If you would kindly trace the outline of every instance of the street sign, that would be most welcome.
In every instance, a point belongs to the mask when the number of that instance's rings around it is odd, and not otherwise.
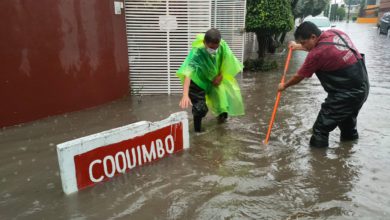
[[[67,194],[72,193],[84,188],[106,181],[115,176],[127,172],[136,167],[158,160],[185,149],[189,148],[188,117],[187,112],[179,112],[172,115],[166,119],[158,122],[151,122],[143,121],[77,139],[56,145],[59,162],[63,191]]]

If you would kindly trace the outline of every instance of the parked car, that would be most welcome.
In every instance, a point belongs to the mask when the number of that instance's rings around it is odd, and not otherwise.
[[[305,21],[309,21],[313,23],[322,31],[328,30],[336,26],[334,25],[332,25],[329,19],[329,18],[321,16],[322,17],[313,17],[309,16],[304,19],[304,23]]]
[[[379,29],[379,33],[381,34],[385,34],[387,35],[390,29],[390,12],[386,12],[388,13],[384,13],[384,14],[380,20]]]

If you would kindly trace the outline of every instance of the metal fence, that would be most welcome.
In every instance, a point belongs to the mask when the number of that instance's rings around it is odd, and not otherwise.
[[[133,94],[152,94],[161,93],[168,94],[181,92],[182,87],[178,79],[175,74],[191,48],[191,44],[197,33],[203,33],[211,27],[215,27],[221,30],[222,36],[228,43],[232,50],[241,61],[243,60],[244,42],[244,35],[240,32],[245,25],[245,0],[143,0],[125,0],[126,29],[127,37],[131,88]]]

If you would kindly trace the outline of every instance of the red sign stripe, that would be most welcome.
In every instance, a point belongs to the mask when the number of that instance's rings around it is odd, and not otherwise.
[[[179,151],[183,150],[183,123],[177,123],[137,137],[117,143],[100,147],[85,153],[74,156],[75,169],[78,189],[81,189],[109,179],[116,175],[126,172],[135,167],[143,165],[162,158]]]

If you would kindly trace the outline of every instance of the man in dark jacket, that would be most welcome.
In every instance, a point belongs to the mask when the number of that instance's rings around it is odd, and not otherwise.
[[[337,127],[339,127],[341,134],[340,140],[353,140],[359,138],[356,126],[358,113],[367,98],[369,90],[369,84],[366,67],[362,56],[355,47],[348,36],[343,31],[332,29],[327,31],[321,32],[316,25],[310,22],[303,22],[296,30],[294,35],[297,42],[292,41],[288,45],[294,50],[302,50],[309,51],[304,63],[295,75],[285,83],[280,83],[278,87],[278,91],[282,91],[289,87],[298,83],[305,78],[309,78],[315,73],[328,95],[321,107],[321,109],[313,126],[313,134],[310,140],[310,145],[314,147],[328,147],[329,132],[333,131]]]

